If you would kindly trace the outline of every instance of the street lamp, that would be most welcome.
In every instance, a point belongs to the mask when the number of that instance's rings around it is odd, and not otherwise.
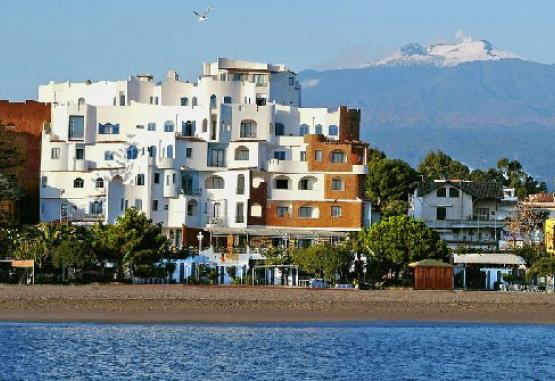
[[[199,242],[198,246],[199,254],[199,256],[202,250],[202,241],[204,237],[204,236],[201,231],[197,234],[196,238],[197,238]]]

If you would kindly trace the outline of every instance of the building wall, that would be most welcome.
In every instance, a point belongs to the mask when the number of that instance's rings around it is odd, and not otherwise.
[[[197,83],[184,82],[171,70],[160,84],[148,76],[136,76],[124,81],[89,84],[51,83],[39,89],[40,99],[56,100],[52,112],[52,132],[43,135],[42,176],[46,179],[41,189],[43,221],[59,219],[61,211],[66,209],[80,217],[102,220],[111,223],[129,207],[136,205],[149,217],[188,245],[199,230],[229,229],[243,233],[250,228],[285,226],[353,231],[361,228],[364,214],[363,177],[366,172],[366,144],[356,141],[341,141],[343,136],[352,140],[358,136],[358,110],[300,107],[300,88],[295,74],[283,66],[224,59],[205,65]],[[84,132],[82,139],[69,139],[71,116],[83,116]],[[312,204],[320,211],[319,218],[298,218],[298,207]],[[289,222],[276,217],[274,208],[278,202],[290,205],[292,216]],[[346,163],[330,163],[330,152],[335,149],[344,150]],[[241,135],[241,124],[247,120],[256,125],[256,132],[249,136]],[[345,190],[331,191],[331,179],[335,176],[344,179]],[[299,182],[306,177],[314,180],[313,190],[299,190]],[[276,189],[275,180],[286,176],[290,181],[289,189]],[[331,218],[331,205],[342,206],[342,216]],[[314,161],[314,149],[323,149],[323,160],[320,164]],[[240,147],[248,149],[248,159],[242,160],[235,154]],[[110,134],[100,133],[108,123],[120,129]],[[134,146],[138,150],[136,159],[126,157]],[[283,126],[283,136],[276,136],[278,122]],[[244,192],[238,191],[241,175],[244,179]],[[168,121],[174,126],[172,131],[165,131],[164,126]],[[75,187],[77,178],[84,181],[83,187]],[[96,213],[100,202],[103,213]],[[148,128],[154,122],[155,132]],[[104,187],[96,186],[102,179]],[[285,152],[284,158],[277,151]]]
[[[25,195],[12,210],[18,217],[18,223],[37,223],[39,218],[39,189],[41,154],[41,135],[44,123],[50,123],[50,115],[51,109],[50,104],[32,101],[18,102],[0,101],[0,119],[4,125],[10,124],[16,126],[0,139],[9,142],[16,148],[18,165],[13,170],[18,185],[23,191]]]

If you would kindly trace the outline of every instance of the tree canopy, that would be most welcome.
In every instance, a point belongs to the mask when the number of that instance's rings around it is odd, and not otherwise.
[[[380,276],[392,271],[398,276],[399,272],[405,269],[409,263],[427,258],[445,259],[448,253],[445,243],[441,241],[438,234],[422,222],[407,216],[393,216],[359,232],[356,238],[358,247],[370,259],[369,264],[374,267],[372,272]]]
[[[425,179],[431,181],[438,179],[468,179],[470,172],[469,168],[462,163],[452,158],[442,151],[433,151],[428,153],[420,163],[417,168],[418,173],[424,176]]]
[[[297,250],[293,254],[293,261],[305,272],[319,276],[328,281],[334,282],[337,276],[344,281],[347,277],[351,265],[354,259],[354,253],[345,245],[332,246],[323,244],[320,244]]]

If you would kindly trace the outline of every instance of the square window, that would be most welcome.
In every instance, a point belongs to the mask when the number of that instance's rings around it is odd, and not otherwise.
[[[445,187],[443,187],[438,189],[437,190],[437,197],[443,198],[446,197],[447,191]]]
[[[299,210],[299,217],[304,218],[312,218],[312,211],[313,211],[312,207],[300,207]]]
[[[78,160],[83,160],[84,158],[84,149],[82,148],[76,148],[76,154],[75,158]]]
[[[321,150],[316,150],[315,153],[315,161],[317,161],[321,162],[323,159],[323,154]]]
[[[289,187],[289,181],[286,179],[276,179],[275,184],[275,188],[278,189],[288,189]]]
[[[286,206],[278,206],[276,210],[276,215],[279,217],[287,217],[289,214],[289,208]]]
[[[342,191],[343,189],[343,181],[340,179],[332,179],[332,190],[337,191]]]
[[[332,206],[331,209],[331,216],[334,217],[341,217],[342,213],[342,207],[340,206]]]
[[[449,187],[449,197],[452,198],[458,198],[459,196],[459,190],[455,188],[451,187],[450,189]]]

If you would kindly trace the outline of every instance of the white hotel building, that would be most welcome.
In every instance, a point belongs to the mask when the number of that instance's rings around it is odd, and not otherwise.
[[[156,223],[160,223],[177,247],[198,245],[197,233],[203,231],[205,244],[217,249],[263,246],[288,240],[289,244],[305,245],[316,239],[339,238],[370,223],[371,206],[363,197],[367,145],[359,141],[359,111],[342,107],[334,110],[301,107],[301,89],[294,73],[284,66],[223,59],[205,65],[197,83],[181,81],[175,71],[169,71],[162,82],[155,82],[150,74],[133,76],[127,81],[84,83],[51,83],[39,87],[39,101],[52,104],[52,124],[43,132],[41,165],[40,216],[42,221],[68,219],[74,223],[113,222],[129,207],[139,208]]]

